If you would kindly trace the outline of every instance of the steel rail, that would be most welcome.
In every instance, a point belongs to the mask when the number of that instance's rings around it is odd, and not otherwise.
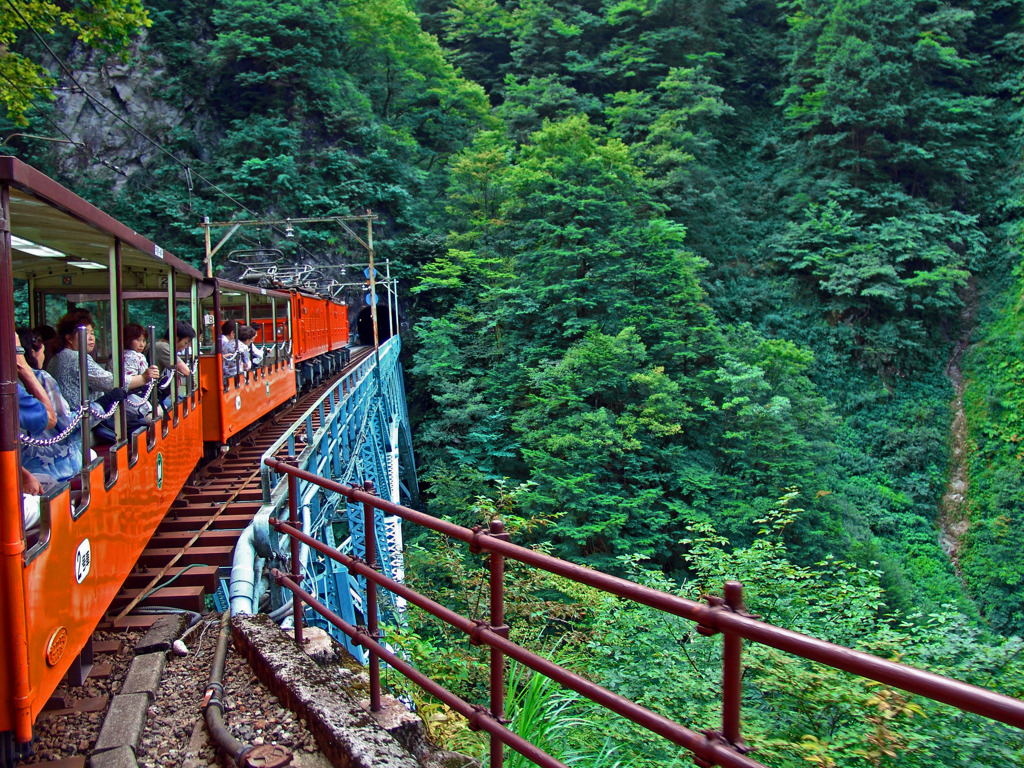
[[[190,538],[178,547],[176,552],[151,569],[155,572],[143,587],[123,588],[114,601],[127,599],[126,606],[115,611],[108,611],[108,621],[113,622],[124,621],[143,602],[154,597],[155,587],[161,585],[168,572],[199,542],[204,534],[216,529],[220,516],[233,514],[239,495],[259,488],[261,467],[246,475],[238,474],[229,488],[223,490],[225,496],[212,504],[210,514],[190,530],[184,531]],[[322,387],[300,396],[293,405],[282,405],[282,412],[257,425],[248,437],[254,438],[283,429],[281,422],[290,424],[296,411],[305,412],[308,403],[320,396],[325,388],[329,391],[349,371],[342,371]],[[188,501],[190,492],[205,492],[205,487],[188,486],[178,495],[178,500]],[[187,507],[172,507],[168,513],[168,518],[174,520],[177,513],[187,511]],[[231,459],[243,445],[234,446],[221,459]],[[164,531],[163,522],[158,528],[158,532]]]
[[[325,387],[304,411],[301,415],[297,416],[264,453],[264,458],[260,468],[262,474],[264,463],[268,466],[267,459],[279,454],[295,432],[317,415],[323,409],[331,410],[332,395],[337,395],[338,407],[342,405],[345,398],[352,391],[371,373],[369,365],[364,368],[363,363],[368,361],[373,348],[367,347],[359,350],[345,366],[341,375],[332,380],[329,386]],[[264,492],[264,502],[270,502],[278,486],[271,483],[271,479],[261,476],[261,481]],[[296,459],[299,463],[308,455],[313,453],[316,434],[308,434],[306,445]]]

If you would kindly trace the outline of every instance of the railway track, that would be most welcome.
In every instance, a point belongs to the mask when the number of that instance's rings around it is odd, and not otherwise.
[[[151,625],[160,615],[144,612],[156,607],[169,607],[203,613],[207,608],[207,598],[220,588],[220,579],[229,572],[235,543],[262,504],[260,462],[264,453],[284,432],[324,391],[372,352],[371,347],[356,352],[344,370],[320,386],[307,393],[243,436],[224,453],[197,470],[194,481],[185,486],[141,555],[135,569],[128,577],[100,625],[100,629],[142,629]],[[314,429],[320,425],[318,413],[314,418]]]

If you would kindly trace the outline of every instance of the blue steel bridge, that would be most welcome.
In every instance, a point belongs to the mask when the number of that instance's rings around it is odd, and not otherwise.
[[[265,453],[263,459],[286,456],[299,468],[348,485],[372,483],[378,497],[396,503],[418,503],[418,488],[400,357],[401,339],[396,334],[381,344],[378,353],[369,355],[358,367],[331,386]],[[274,584],[260,578],[266,567],[290,563],[290,544],[270,528],[270,518],[288,519],[288,479],[262,462],[263,505],[236,548],[230,592],[232,613],[255,613],[260,596],[270,591],[273,612],[281,616],[291,610],[291,596],[282,597]],[[348,503],[344,497],[302,480],[298,481],[298,511],[303,529],[312,537],[344,553],[364,559],[366,535],[362,505]],[[352,625],[365,624],[365,579],[351,574],[344,566],[303,545],[299,551],[304,586]],[[373,521],[376,552],[383,574],[402,582],[404,578],[401,518],[377,512]],[[321,626],[346,647],[355,658],[365,661],[365,651],[352,643],[348,637],[309,611],[306,616],[307,625]],[[402,602],[390,601],[381,606],[381,612],[401,622]]]

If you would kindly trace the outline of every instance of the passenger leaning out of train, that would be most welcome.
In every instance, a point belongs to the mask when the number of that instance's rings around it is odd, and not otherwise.
[[[22,441],[22,463],[20,473],[22,490],[25,495],[23,500],[24,524],[26,529],[35,526],[39,519],[39,495],[43,493],[44,489],[39,479],[34,476],[24,462],[25,450],[28,445],[24,438],[42,438],[46,431],[54,427],[57,421],[56,412],[24,357],[24,350],[16,338],[16,355],[18,378],[17,384],[19,423]]]
[[[220,349],[222,357],[222,369],[226,384],[230,378],[237,376],[241,370],[240,364],[241,360],[239,347],[237,339],[237,324],[231,320],[226,320],[221,326]]]
[[[127,389],[136,389],[159,374],[156,366],[149,367],[144,374],[136,374],[125,381],[125,388],[115,386],[114,374],[101,367],[90,355],[95,347],[95,324],[91,315],[87,310],[74,310],[63,317],[58,323],[57,332],[61,347],[50,362],[48,370],[53,375],[70,407],[76,409],[82,406],[78,328],[83,325],[87,330],[87,380],[89,388],[90,406],[98,436],[108,440],[114,439],[112,416],[107,415],[113,408],[113,404],[125,399]],[[146,424],[133,423],[129,420],[129,429],[133,430]]]
[[[169,334],[157,341],[154,347],[155,358],[161,373],[161,380],[159,394],[162,404],[165,409],[170,407],[172,367],[177,374],[178,396],[179,401],[186,396],[186,384],[191,373],[189,366],[182,357],[186,349],[190,347],[192,340],[196,338],[196,332],[192,325],[186,321],[178,320],[175,325],[175,336],[174,353],[172,354]]]
[[[262,358],[262,351],[253,342],[256,335],[256,331],[253,327],[245,325],[240,325],[237,331],[239,349],[241,362],[240,363],[240,371],[249,371],[254,367],[258,367]]]
[[[17,387],[19,398],[19,412],[20,426],[30,434],[39,433],[54,427],[57,422],[57,414],[45,390],[36,377],[25,357],[25,350],[16,333],[15,338],[18,380]]]
[[[19,427],[23,437],[40,438],[46,430],[57,421],[52,412],[52,405],[50,409],[19,380],[17,384],[19,416]],[[20,473],[22,490],[23,494],[24,526],[26,530],[36,525],[40,516],[39,496],[45,491],[42,484],[24,464],[24,448],[22,448],[22,463]],[[21,354],[17,354],[19,379],[24,376],[24,370],[29,368]],[[28,376],[35,380],[29,371]]]
[[[46,440],[46,445],[23,442],[21,449],[22,468],[32,474],[43,492],[47,492],[57,485],[70,480],[82,470],[81,430],[73,427],[75,414],[61,393],[55,379],[40,367],[44,356],[44,344],[37,331],[20,327],[17,331],[20,344],[25,349],[25,360],[32,376],[42,388],[46,398],[44,405],[54,409],[55,423],[40,434],[33,436]],[[19,377],[25,381],[20,364],[19,358]],[[36,399],[41,399],[37,392]]]
[[[146,384],[159,376],[159,368],[149,364],[145,351],[148,343],[148,331],[140,324],[132,323],[125,326],[123,337],[124,348],[123,357],[123,375],[128,382],[140,376]],[[145,385],[129,392],[125,400],[129,423],[151,422],[153,409]]]
[[[23,434],[35,438],[41,437],[45,431],[48,417],[47,410],[43,403],[33,396],[22,383],[18,382],[17,386],[19,413],[19,427]],[[44,492],[41,482],[35,477],[25,464],[24,460],[25,450],[23,446],[22,451],[21,480],[23,493],[36,497]]]
[[[265,355],[265,350],[255,342],[255,337],[258,332],[257,328],[249,326],[249,353],[252,367],[258,367],[262,365]]]

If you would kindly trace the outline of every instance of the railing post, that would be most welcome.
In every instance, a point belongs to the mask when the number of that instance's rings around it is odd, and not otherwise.
[[[509,634],[509,628],[505,625],[504,608],[504,556],[492,551],[489,555],[490,616],[491,630],[507,639]],[[500,722],[505,720],[504,706],[505,702],[504,655],[498,648],[490,647],[490,679],[491,715]],[[504,768],[503,742],[492,734],[490,738],[490,768]],[[492,537],[507,541],[510,537],[505,533],[503,521],[499,519],[490,521],[489,532]]]
[[[296,528],[300,527],[298,512],[298,479],[296,475],[288,472],[289,524]],[[293,593],[293,620],[295,641],[301,647],[303,643],[302,625],[303,611],[302,602],[297,593]],[[300,541],[292,535],[290,541],[291,563],[291,578],[296,584],[300,584]],[[294,456],[290,456],[284,461],[293,466],[297,466]]]
[[[742,685],[742,638],[728,631],[723,631],[723,705],[722,722],[723,736],[733,746],[742,748],[744,744],[741,736],[740,725]],[[726,581],[724,588],[725,605],[735,613],[746,615],[743,599],[743,587],[740,581]]]
[[[155,354],[156,329],[154,325],[148,325],[148,332],[149,334],[147,346],[147,362],[148,366],[152,366],[156,365]],[[156,415],[158,412],[158,405],[160,404],[158,386],[160,378],[158,375],[157,379],[152,381],[153,385],[152,389],[149,394],[149,400],[154,423],[156,420]],[[147,386],[149,380],[145,381],[143,386]],[[165,413],[165,417],[169,419],[169,415]]]
[[[83,325],[77,329],[79,365],[81,406],[85,409],[83,413],[80,425],[81,431],[82,454],[81,495],[76,508],[78,514],[84,511],[90,503],[91,491],[90,483],[91,479],[90,465],[92,460],[91,443],[91,418],[88,378],[88,328]]]
[[[77,328],[77,335],[80,383],[80,390],[79,394],[82,406],[88,407],[90,402],[88,380],[88,329],[84,325]],[[91,449],[90,439],[91,435],[91,415],[87,409],[82,419],[82,437],[83,467],[87,467],[90,463]]]
[[[367,567],[377,570],[376,551],[375,509],[370,503],[363,501],[364,521],[365,555]],[[368,634],[375,640],[379,639],[377,596],[377,585],[372,579],[366,578],[366,617]],[[369,648],[370,697],[371,711],[376,712],[381,711],[380,674],[380,660],[374,649]],[[372,481],[365,481],[362,488],[367,494],[374,495],[375,489]]]

